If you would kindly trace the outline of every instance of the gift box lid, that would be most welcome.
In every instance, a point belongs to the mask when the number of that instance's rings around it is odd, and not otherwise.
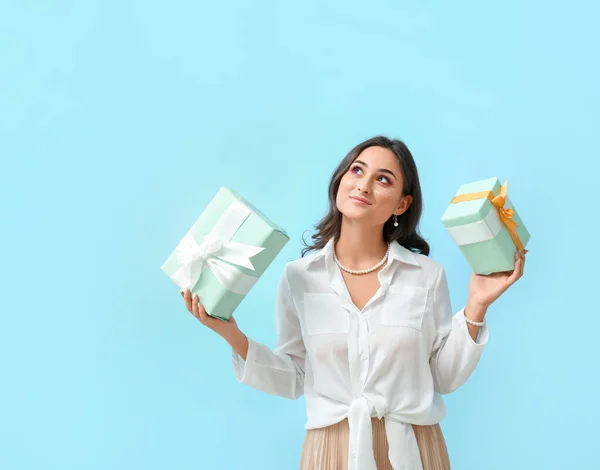
[[[274,222],[268,217],[259,209],[247,200],[237,191],[233,189],[226,187],[221,187],[215,196],[213,200],[217,200],[219,198],[233,201],[233,199],[237,199],[245,205],[254,213],[261,218],[265,222],[275,231],[279,232],[289,238],[289,236],[285,230]]]
[[[441,219],[443,225],[447,228],[466,224],[476,222],[485,218],[493,206],[488,198],[481,198],[475,200],[449,204]],[[491,190],[495,196],[499,193],[502,185],[497,177],[494,177],[461,185],[455,196],[471,193]],[[509,197],[507,196],[505,207],[512,207]]]

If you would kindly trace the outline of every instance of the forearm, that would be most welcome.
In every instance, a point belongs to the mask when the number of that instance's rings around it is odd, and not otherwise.
[[[241,331],[237,330],[226,339],[233,351],[232,359],[237,380],[263,392],[291,399],[295,399],[302,395],[304,379],[304,350],[302,342],[295,340],[286,344],[281,344],[277,350],[273,351],[268,347],[246,337]]]
[[[241,330],[237,329],[231,334],[224,338],[232,348],[235,351],[241,356],[244,361],[246,361],[248,352],[248,340],[245,334]]]
[[[438,332],[430,360],[430,364],[435,384],[435,388],[438,392],[443,394],[452,392],[459,388],[470,376],[477,365],[488,337],[487,326],[479,327],[473,326],[466,322],[463,316],[467,314],[475,320],[483,319],[486,310],[469,303],[465,309],[452,316],[451,325],[445,324],[442,330]]]
[[[468,319],[478,322],[482,322],[484,320],[487,310],[487,306],[482,305],[473,300],[470,296],[463,312]],[[469,334],[474,341],[476,341],[479,333],[480,327],[467,322],[467,326]]]

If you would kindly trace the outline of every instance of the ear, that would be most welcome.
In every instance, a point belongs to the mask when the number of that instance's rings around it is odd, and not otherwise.
[[[395,212],[395,215],[399,216],[408,210],[413,200],[413,199],[412,195],[407,195],[402,198]]]

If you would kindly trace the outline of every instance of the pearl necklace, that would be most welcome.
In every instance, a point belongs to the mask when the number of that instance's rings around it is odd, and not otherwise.
[[[334,248],[333,257],[335,262],[338,266],[342,270],[351,274],[357,275],[366,274],[372,272],[376,270],[380,267],[387,261],[389,254],[390,249],[390,245],[388,245],[388,248],[382,260],[375,265],[371,268],[362,270],[352,270],[345,267],[341,264],[337,258],[335,252]]]

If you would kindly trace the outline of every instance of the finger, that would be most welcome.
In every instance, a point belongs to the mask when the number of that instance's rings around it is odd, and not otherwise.
[[[207,313],[204,306],[201,304],[199,304],[198,309],[198,317],[203,324],[208,325],[212,319]]]
[[[184,294],[184,299],[187,310],[191,313],[192,313],[192,304],[191,293],[189,289],[187,289]]]
[[[221,320],[212,317],[206,312],[205,307],[200,303],[198,307],[198,313],[199,311],[198,317],[201,323],[209,328],[214,330],[220,324]]]
[[[192,312],[195,317],[199,319],[200,319],[199,308],[199,299],[197,295],[195,294],[194,294],[192,302]]]
[[[524,272],[525,258],[523,257],[520,263],[519,268],[519,273],[518,278],[522,277]]]
[[[519,250],[519,258],[521,262],[520,267],[520,274],[522,277],[523,271],[524,273],[525,255],[525,251],[526,250],[523,249]]]
[[[522,276],[523,268],[523,261],[521,257],[519,256],[518,255],[515,264],[515,268],[511,275],[508,278],[509,285],[510,284],[512,284]]]

